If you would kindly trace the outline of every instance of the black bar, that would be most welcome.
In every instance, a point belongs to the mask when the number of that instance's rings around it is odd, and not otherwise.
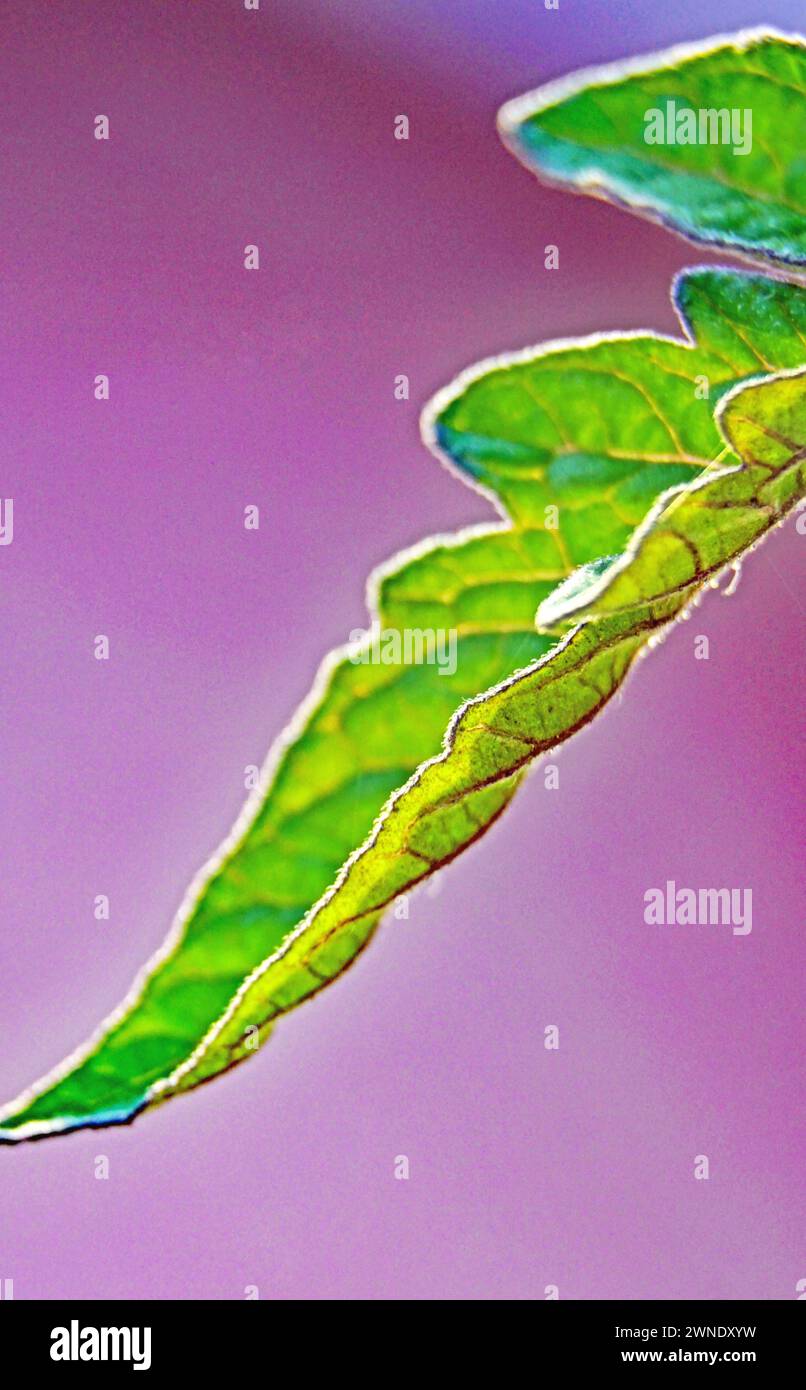
[[[271,1301],[191,1302],[43,1302],[0,1300],[0,1331],[7,1361],[13,1347],[21,1352],[25,1376],[80,1377],[99,1383],[98,1377],[143,1375],[155,1382],[193,1374],[268,1377],[281,1366],[293,1376],[295,1364],[308,1378],[317,1363],[334,1373],[362,1364],[380,1380],[399,1377],[410,1357],[411,1374],[421,1376],[426,1362],[475,1360],[478,1351],[498,1359],[502,1373],[519,1346],[536,1373],[551,1366],[569,1371],[615,1371],[624,1378],[658,1369],[669,1373],[700,1365],[708,1371],[754,1371],[766,1377],[784,1370],[802,1378],[804,1312],[798,1302],[686,1302],[521,1301],[507,1314],[497,1302],[488,1315],[476,1313],[471,1335],[463,1322],[453,1328],[453,1305],[438,1308],[439,1323],[428,1329],[429,1313],[400,1315],[393,1305],[386,1315],[371,1299],[368,1312],[355,1318],[341,1309]],[[435,1336],[434,1352],[426,1351]]]

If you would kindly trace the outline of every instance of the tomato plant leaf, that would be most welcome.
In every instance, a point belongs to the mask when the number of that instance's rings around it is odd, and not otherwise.
[[[370,608],[385,634],[432,630],[455,634],[455,662],[374,661],[370,637],[328,657],[309,700],[268,761],[262,782],[223,848],[194,882],[165,945],[118,1010],[83,1050],[0,1114],[0,1138],[11,1141],[78,1127],[120,1122],[246,1058],[278,1017],[335,978],[363,949],[388,904],[477,839],[503,810],[533,760],[590,721],[617,689],[642,646],[680,612],[709,578],[779,520],[799,496],[798,440],[803,440],[801,375],[779,376],[736,393],[736,384],[801,362],[806,324],[806,293],[796,286],[736,272],[702,269],[681,276],[674,297],[689,341],[644,334],[617,335],[537,348],[473,368],[437,398],[424,417],[425,438],[438,455],[497,502],[502,521],[424,543],[378,570],[370,582]],[[578,592],[569,602],[569,576]]]
[[[701,44],[681,46],[645,58],[583,71],[504,105],[498,119],[503,141],[526,165],[546,180],[599,196],[661,222],[692,239],[716,244],[762,260],[800,265],[806,263],[806,46],[801,38],[756,29]]]

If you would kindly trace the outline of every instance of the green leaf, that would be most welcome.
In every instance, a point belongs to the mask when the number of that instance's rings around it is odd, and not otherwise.
[[[692,602],[704,585],[784,517],[806,492],[806,371],[737,388],[723,401],[718,415],[726,441],[744,463],[714,470],[710,482],[689,484],[667,498],[619,579],[553,651],[497,687],[465,705],[450,725],[441,754],[426,764],[396,796],[369,841],[345,866],[332,892],[309,915],[283,947],[246,984],[194,1058],[164,1090],[164,1098],[196,1084],[246,1056],[245,1029],[259,1026],[264,1037],[276,1019],[338,974],[364,944],[393,900],[475,842],[501,814],[532,762],[591,721],[619,687],[638,653]]]
[[[695,239],[779,263],[806,263],[806,46],[802,39],[767,30],[746,30],[732,37],[676,48],[635,61],[586,70],[508,103],[499,114],[499,127],[506,145],[530,168],[548,180],[615,201]]]
[[[602,576],[595,577],[585,592],[563,605],[552,595],[552,621],[600,617],[629,611],[637,604],[680,596],[684,601],[729,562],[737,562],[803,498],[806,475],[806,371],[801,369],[734,388],[721,401],[716,418],[731,451],[721,466],[708,471],[691,487],[671,490],[656,506],[636,533],[628,549]],[[739,468],[732,460],[737,458],[743,461]]]
[[[797,496],[794,464],[767,476],[760,442],[743,436],[728,411],[755,391],[769,403],[769,425],[780,409],[786,439],[805,438],[790,392],[800,377],[726,396],[736,382],[803,362],[806,293],[791,284],[707,268],[682,276],[674,289],[678,311],[695,344],[646,334],[606,337],[530,350],[474,369],[437,398],[425,418],[426,439],[439,455],[498,502],[503,521],[427,542],[390,563],[370,580],[370,604],[387,634],[432,629],[457,633],[456,670],[429,664],[355,662],[368,643],[329,656],[307,704],[272,754],[257,791],[222,850],[194,882],[165,947],[121,1007],[82,1052],[0,1113],[0,1139],[11,1141],[78,1127],[120,1122],[246,1058],[278,1017],[334,979],[361,952],[389,902],[477,839],[503,810],[532,760],[594,718],[624,678],[636,654],[714,573],[784,515]],[[568,633],[564,582],[581,567],[582,596],[602,606]],[[692,533],[648,557],[670,505]],[[728,442],[755,462],[739,473],[712,415],[722,398]],[[712,485],[742,505],[723,526],[720,505],[700,506]],[[538,631],[534,618],[559,592],[558,631]],[[703,556],[697,573],[686,573],[678,548]]]

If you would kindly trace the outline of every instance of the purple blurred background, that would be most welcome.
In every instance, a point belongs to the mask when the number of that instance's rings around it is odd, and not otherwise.
[[[797,2],[565,3],[553,13],[534,0],[267,0],[252,14],[237,0],[79,0],[51,7],[10,1],[5,10],[3,458],[0,495],[15,498],[15,542],[0,550],[1,965],[0,1098],[8,1099],[88,1036],[163,937],[189,879],[226,833],[244,798],[243,779],[306,692],[321,655],[363,622],[366,572],[403,544],[491,515],[484,501],[440,469],[418,442],[418,408],[463,366],[497,351],[598,328],[675,328],[667,287],[676,268],[709,259],[672,236],[600,204],[542,188],[498,145],[493,118],[501,101],[570,69],[765,20],[795,28]],[[263,1054],[226,1078],[125,1128],[0,1150],[0,1272],[20,1298],[242,1298],[248,1284],[269,1298],[542,1298],[553,1283],[563,1298],[792,1298],[806,1265],[801,1229],[803,1166],[796,1139],[801,899],[797,845],[796,693],[805,673],[797,643],[804,542],[790,525],[750,560],[735,597],[714,595],[637,670],[625,698],[559,755],[560,789],[547,791],[539,770],[495,831],[412,903],[337,986],[284,1022]],[[645,926],[642,895],[670,877],[682,885],[752,887],[754,929]],[[243,272],[245,244],[260,244],[261,272]],[[393,377],[410,374],[412,401],[394,401]],[[95,894],[111,896],[111,922],[94,921]],[[243,530],[245,504],[260,504],[261,531]],[[95,634],[111,636],[111,661],[93,660]],[[545,243],[560,245],[561,270],[543,270]],[[110,142],[92,139],[97,113],[111,118]],[[111,376],[110,402],[92,397],[97,373]],[[393,118],[410,116],[410,142],[393,140]],[[560,1027],[560,1051],[544,1050],[545,1025]],[[710,1181],[693,1180],[697,1154],[709,1155]],[[698,633],[710,636],[710,661],[693,659]],[[409,1182],[392,1176],[398,1154],[410,1158]],[[110,1158],[109,1181],[94,1178],[98,1154]]]

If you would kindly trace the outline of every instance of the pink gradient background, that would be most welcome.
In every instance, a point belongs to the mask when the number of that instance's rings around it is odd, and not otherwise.
[[[491,514],[485,503],[440,468],[417,441],[418,408],[462,367],[496,351],[598,328],[675,328],[667,287],[675,269],[709,257],[611,208],[540,187],[498,145],[493,116],[502,100],[573,68],[767,19],[794,28],[794,3],[566,3],[554,14],[534,0],[268,0],[252,15],[236,0],[12,4],[5,10],[3,459],[0,494],[15,498],[16,540],[0,552],[0,863],[0,1097],[7,1099],[83,1041],[161,940],[189,879],[227,831],[243,800],[243,779],[306,692],[321,655],[363,622],[366,572],[401,545]],[[555,1282],[562,1298],[791,1298],[806,1271],[796,1097],[802,1051],[797,693],[805,675],[798,632],[804,542],[790,525],[751,559],[734,598],[714,596],[638,669],[623,700],[559,755],[561,789],[547,792],[539,771],[492,834],[413,901],[409,922],[390,921],[354,970],[320,1000],[287,1019],[256,1061],[133,1126],[0,1151],[0,1278],[14,1278],[16,1298],[238,1298],[254,1283],[263,1298],[538,1299]],[[752,887],[755,928],[744,940],[724,928],[646,927],[642,894],[670,877],[685,885]],[[242,271],[242,246],[261,244],[260,274]],[[111,635],[112,661],[92,660],[95,633]],[[111,895],[112,922],[93,920],[93,896]],[[394,114],[411,117],[409,144],[391,139]],[[261,505],[261,531],[243,531],[243,506]],[[111,375],[111,402],[92,399],[96,373]],[[413,400],[394,402],[391,382],[409,373]],[[560,245],[561,271],[544,272],[542,247]],[[112,120],[108,145],[91,138],[97,112]],[[710,1156],[711,1181],[693,1181],[694,1155]],[[710,636],[711,661],[694,661],[694,634]],[[546,1024],[560,1026],[560,1052],[543,1050]],[[393,1180],[395,1155],[410,1157],[410,1181]],[[94,1180],[95,1155],[109,1155],[109,1181]]]

